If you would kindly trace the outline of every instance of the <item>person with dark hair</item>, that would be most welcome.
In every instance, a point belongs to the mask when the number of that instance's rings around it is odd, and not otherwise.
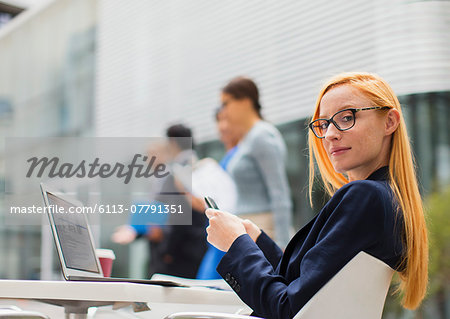
[[[236,184],[238,192],[238,199],[235,213],[258,224],[271,237],[282,247],[286,246],[290,238],[289,234],[292,227],[292,205],[286,171],[285,163],[287,156],[287,148],[279,131],[271,124],[263,120],[261,112],[262,108],[260,102],[259,91],[254,81],[245,77],[237,77],[232,80],[223,88],[221,93],[222,113],[231,129],[237,142],[237,149],[227,166],[227,170],[233,178]]]
[[[113,235],[112,240],[117,243],[127,244],[140,237],[146,237],[149,241],[150,247],[149,276],[156,273],[188,278],[195,278],[200,264],[207,247],[205,228],[208,220],[204,214],[204,203],[193,206],[196,199],[185,191],[182,184],[173,173],[169,175],[163,181],[158,195],[153,199],[155,203],[159,203],[173,207],[182,207],[182,211],[186,213],[192,209],[192,225],[180,225],[180,220],[174,220],[169,217],[167,225],[123,225]],[[165,132],[169,142],[165,147],[164,151],[170,159],[166,164],[185,168],[190,167],[197,161],[197,156],[193,148],[192,133],[191,129],[181,124],[177,124],[169,127]]]
[[[194,149],[194,142],[191,129],[187,127],[182,124],[177,124],[169,127],[166,131],[166,135],[168,138],[170,143],[175,143],[177,146],[181,151],[190,150]]]
[[[167,204],[180,205],[184,207],[189,206],[192,211],[192,225],[178,225],[169,223],[162,228],[162,238],[158,244],[153,249],[157,251],[152,253],[152,258],[151,262],[155,272],[176,276],[188,278],[195,278],[202,259],[206,251],[207,245],[205,228],[207,224],[207,219],[202,210],[200,211],[192,207],[192,195],[188,194],[182,195],[185,191],[177,179],[176,173],[174,177],[167,179],[162,189],[162,193],[179,192],[178,195],[168,197],[165,195],[156,199]],[[184,167],[192,167],[198,159],[196,153],[193,149],[192,130],[182,124],[171,125],[166,131],[166,135],[169,143],[169,153],[172,157],[172,163]]]

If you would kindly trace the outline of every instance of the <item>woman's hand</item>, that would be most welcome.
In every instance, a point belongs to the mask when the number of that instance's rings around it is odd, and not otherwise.
[[[255,243],[260,234],[261,234],[261,229],[255,224],[251,221],[247,219],[246,219],[242,221],[246,231]]]
[[[213,209],[208,209],[204,212],[209,219],[209,225],[206,230],[208,234],[207,241],[220,250],[224,251],[228,251],[235,239],[242,235],[242,234],[246,234],[246,230],[243,224],[241,219],[227,212],[217,210]]]

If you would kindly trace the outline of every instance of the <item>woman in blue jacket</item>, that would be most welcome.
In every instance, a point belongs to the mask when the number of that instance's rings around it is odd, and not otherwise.
[[[207,230],[209,243],[226,252],[217,269],[243,301],[253,309],[256,316],[267,318],[292,318],[314,294],[359,252],[363,251],[381,260],[399,272],[404,308],[414,309],[420,304],[426,292],[428,255],[427,232],[407,133],[399,102],[389,85],[377,75],[366,73],[345,73],[336,76],[325,84],[319,95],[310,127],[309,145],[310,153],[310,194],[314,177],[314,163],[318,166],[320,176],[326,189],[332,197],[316,216],[293,237],[283,253],[269,237],[250,221],[244,221],[229,213],[210,209],[206,211],[210,225]]]

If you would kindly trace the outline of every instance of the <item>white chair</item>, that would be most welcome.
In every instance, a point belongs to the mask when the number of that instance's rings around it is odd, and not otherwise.
[[[339,319],[381,319],[383,308],[394,270],[386,264],[378,259],[364,252],[360,252],[351,260],[326,284],[308,301],[296,315],[293,319],[313,319],[317,318],[324,319],[328,318]],[[255,317],[228,314],[208,313],[181,312],[167,316],[166,319],[236,319],[253,318]]]

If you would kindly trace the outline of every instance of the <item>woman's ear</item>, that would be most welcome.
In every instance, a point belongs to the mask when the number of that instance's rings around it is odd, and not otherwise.
[[[393,108],[391,108],[388,112],[386,116],[385,127],[385,133],[386,135],[390,135],[395,132],[395,131],[398,127],[400,123],[400,115],[398,110]]]

